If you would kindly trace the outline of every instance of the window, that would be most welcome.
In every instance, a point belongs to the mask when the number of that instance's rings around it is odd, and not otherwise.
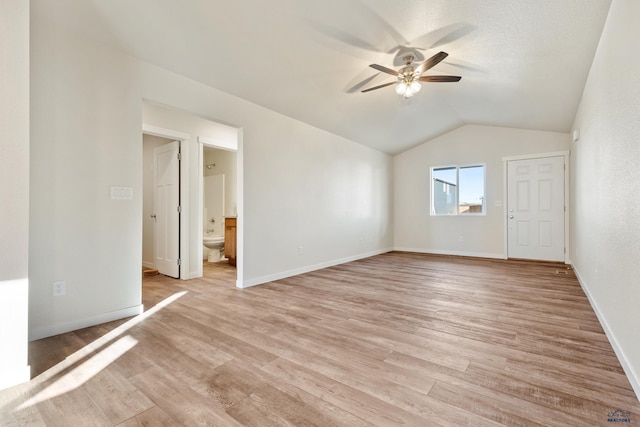
[[[484,192],[485,187],[484,170],[484,165],[461,166],[456,166],[432,168],[431,173],[432,186],[431,190],[431,215],[459,215],[482,214],[486,213],[484,203],[485,199]]]

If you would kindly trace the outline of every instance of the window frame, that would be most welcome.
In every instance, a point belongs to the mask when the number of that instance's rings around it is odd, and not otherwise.
[[[486,163],[470,163],[468,164],[454,164],[430,167],[430,184],[429,207],[430,216],[447,217],[469,217],[486,216],[487,199],[486,194],[487,170]],[[459,198],[460,190],[460,169],[469,168],[474,167],[483,167],[483,193],[482,212],[472,213],[460,213],[460,202]],[[434,197],[435,191],[434,186],[435,180],[434,175],[434,171],[439,169],[455,169],[456,181],[455,186],[456,184],[455,207],[456,205],[455,213],[435,213]]]

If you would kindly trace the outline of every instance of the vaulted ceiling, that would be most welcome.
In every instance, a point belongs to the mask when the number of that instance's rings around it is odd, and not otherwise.
[[[33,0],[32,11],[40,19],[53,19],[81,35],[113,46],[136,57],[338,135],[393,155],[467,123],[553,131],[569,132],[610,5],[610,0],[273,0]],[[398,53],[404,46],[425,58],[443,50],[450,56],[423,75],[462,75],[459,83],[424,83],[421,93],[406,100],[396,94],[392,86],[366,93],[362,89],[391,81],[395,78],[368,67],[372,62],[396,69],[400,67]]]

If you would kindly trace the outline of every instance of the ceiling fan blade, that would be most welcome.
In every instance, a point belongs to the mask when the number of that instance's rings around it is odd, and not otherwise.
[[[457,82],[461,80],[461,76],[445,76],[441,75],[439,76],[425,76],[419,77],[419,81],[426,82]]]
[[[398,76],[398,72],[389,68],[376,64],[370,64],[370,68],[371,67],[382,72],[395,76]]]
[[[416,68],[415,73],[420,74],[424,72],[433,67],[446,58],[449,55],[445,52],[441,51],[433,56],[422,63]]]
[[[391,82],[387,83],[370,88],[360,91],[363,93],[386,87],[397,83],[395,82]]]

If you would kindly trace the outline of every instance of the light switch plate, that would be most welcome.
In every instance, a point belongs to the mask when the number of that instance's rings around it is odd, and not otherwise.
[[[115,186],[111,186],[111,200],[132,200],[133,196],[133,187]]]

